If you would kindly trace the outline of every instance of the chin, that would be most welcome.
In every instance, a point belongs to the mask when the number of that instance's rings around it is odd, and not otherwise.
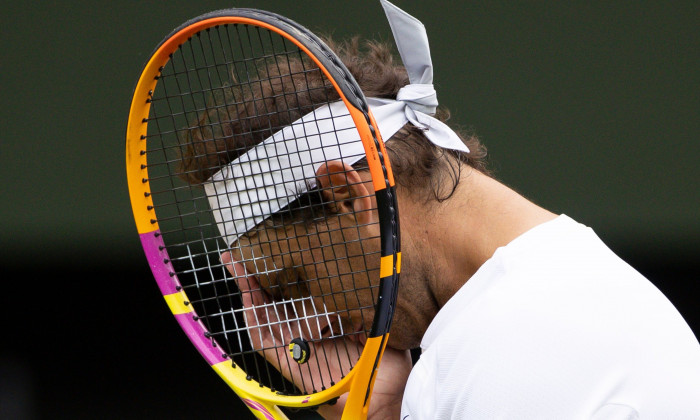
[[[387,344],[387,346],[397,350],[410,350],[416,348],[420,346],[421,338],[411,337],[411,335],[406,333],[405,329],[401,329],[400,327],[392,325]]]
[[[425,330],[418,327],[418,323],[413,319],[405,315],[405,313],[397,310],[394,314],[394,317],[391,325],[389,337],[387,345],[392,348],[399,350],[410,350],[419,347]]]

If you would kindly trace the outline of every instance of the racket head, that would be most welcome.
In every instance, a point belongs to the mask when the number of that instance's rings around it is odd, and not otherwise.
[[[353,419],[366,416],[374,376],[387,340],[394,308],[400,265],[398,210],[391,169],[381,136],[360,88],[340,60],[318,37],[295,22],[273,13],[250,9],[226,9],[205,14],[189,21],[177,28],[160,43],[145,66],[135,88],[127,126],[126,151],[127,176],[133,213],[144,250],[155,279],[171,311],[186,334],[202,356],[260,418],[284,417],[275,406],[306,407],[321,404],[349,392],[345,415]],[[188,176],[182,168],[183,140],[191,137],[193,128],[211,134],[206,140],[216,140],[215,126],[221,124],[221,110],[231,108],[235,102],[217,102],[217,95],[225,95],[233,89],[254,91],[253,84],[272,80],[268,73],[261,76],[256,65],[265,59],[285,63],[293,56],[306,63],[302,74],[315,74],[323,79],[325,88],[336,93],[327,102],[342,101],[361,140],[373,191],[376,237],[355,236],[356,241],[368,239],[378,243],[378,252],[363,257],[362,267],[374,277],[367,286],[372,302],[348,306],[343,310],[371,314],[371,323],[363,322],[362,330],[348,333],[363,336],[364,348],[336,378],[331,375],[317,383],[294,387],[273,372],[269,365],[261,361],[246,325],[242,295],[232,277],[239,281],[247,274],[233,275],[220,260],[220,255],[233,249],[222,236],[203,187],[182,180]],[[288,122],[267,127],[264,137],[280,131]],[[220,118],[216,125],[201,118],[212,110]],[[302,376],[307,364],[288,367]],[[239,252],[238,257],[255,266],[255,261]],[[333,339],[346,343],[348,338],[332,333]],[[278,351],[290,343],[280,342],[271,350]],[[318,281],[306,272],[305,282]],[[320,334],[309,341],[325,340]],[[359,274],[355,271],[343,273],[352,277]],[[226,164],[210,165],[212,171]],[[314,106],[324,105],[323,101],[312,101]],[[348,352],[340,343],[335,349]],[[259,270],[248,270],[260,276]]]

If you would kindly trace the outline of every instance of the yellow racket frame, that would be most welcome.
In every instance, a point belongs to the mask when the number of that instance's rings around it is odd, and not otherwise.
[[[375,129],[376,141],[369,130],[366,116],[349,101],[321,61],[306,47],[284,30],[258,19],[229,14],[224,16],[215,16],[185,24],[158,47],[146,65],[137,83],[130,109],[126,139],[126,159],[128,186],[136,225],[153,270],[169,307],[193,343],[202,353],[217,373],[236,393],[259,419],[288,419],[278,406],[303,408],[322,404],[349,392],[342,419],[366,419],[376,372],[388,339],[388,329],[381,335],[368,338],[360,358],[346,376],[332,387],[313,394],[297,396],[281,395],[247,378],[247,374],[228,360],[211,363],[217,358],[204,354],[210,351],[201,335],[205,330],[204,326],[193,318],[194,312],[185,293],[179,289],[177,277],[156,267],[168,251],[152,249],[162,242],[158,235],[159,227],[155,216],[148,180],[146,141],[150,103],[149,99],[156,87],[157,78],[173,52],[193,34],[211,27],[228,24],[242,24],[263,27],[280,35],[293,43],[311,57],[332,83],[345,103],[357,127],[362,139],[376,192],[387,189],[387,180],[391,189],[394,185],[393,175],[387,159],[383,169],[378,153],[387,156],[379,131]],[[400,251],[381,257],[380,278],[397,277],[400,270]],[[371,112],[367,111],[371,125],[377,127]]]

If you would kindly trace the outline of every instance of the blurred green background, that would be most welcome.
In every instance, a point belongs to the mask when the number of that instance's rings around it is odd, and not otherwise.
[[[250,418],[241,405],[189,344],[164,306],[142,253],[131,214],[124,169],[124,137],[131,92],[149,53],[169,31],[188,19],[208,11],[230,7],[254,7],[277,12],[321,33],[393,39],[378,1],[245,1],[95,2],[71,1],[18,3],[0,17],[4,43],[0,57],[2,88],[0,211],[5,339],[0,352],[0,418],[19,418]],[[486,6],[457,2],[398,1],[394,2],[424,22],[430,38],[439,100],[452,111],[453,121],[478,133],[488,147],[495,176],[553,212],[565,213],[594,228],[609,246],[652,280],[676,305],[698,335],[700,328],[700,262],[700,168],[700,40],[697,21],[700,11],[699,2],[489,2]]]

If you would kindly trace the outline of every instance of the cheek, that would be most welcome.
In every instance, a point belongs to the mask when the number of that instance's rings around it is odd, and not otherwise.
[[[379,283],[380,249],[379,230],[376,225],[359,227],[340,217],[313,227],[296,228],[295,232],[286,232],[263,230],[256,236],[232,251],[235,260],[242,261],[249,273],[256,273],[261,286],[276,299],[312,296],[320,310],[325,305],[327,311],[338,313],[345,331],[369,330],[372,324]]]
[[[293,267],[297,266],[294,260],[294,253],[290,252],[289,245],[291,241],[283,239],[282,233],[270,230],[262,230],[259,234],[251,238],[242,239],[237,247],[231,250],[234,259],[243,263],[248,273],[255,274],[261,287],[276,299],[298,297],[303,293],[300,289],[297,281],[298,276]]]
[[[373,233],[362,232],[356,225],[351,228],[337,228],[324,232],[317,232],[313,237],[311,251],[304,256],[306,270],[309,275],[305,277],[312,296],[321,297],[327,308],[334,312],[338,312],[343,318],[348,319],[354,331],[359,327],[370,328],[372,321],[379,280],[379,268],[380,262],[379,241]],[[363,237],[373,237],[370,239],[363,239]]]
[[[393,318],[389,337],[388,346],[398,350],[408,350],[418,348],[421,342],[422,336],[416,332],[415,324],[412,322],[397,308]]]

